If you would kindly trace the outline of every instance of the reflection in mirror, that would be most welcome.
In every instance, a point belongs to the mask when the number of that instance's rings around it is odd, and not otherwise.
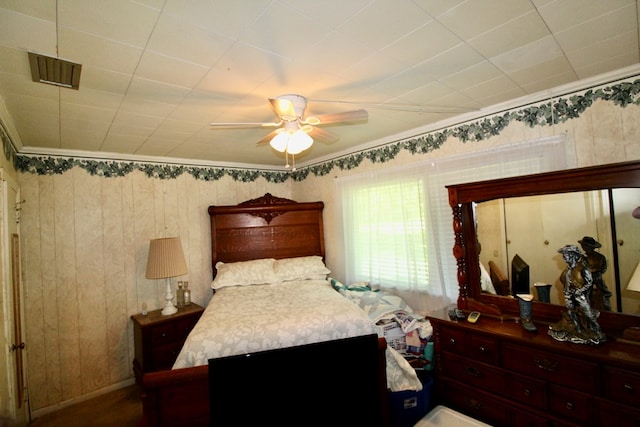
[[[626,290],[633,273],[640,262],[640,219],[635,219],[630,213],[640,205],[640,188],[620,189],[556,194],[499,199],[478,203],[475,207],[477,232],[481,250],[479,256],[482,270],[486,270],[486,276],[493,286],[491,290],[483,283],[483,291],[503,295],[513,295],[517,293],[532,293],[538,301],[564,305],[563,286],[559,277],[566,266],[558,249],[568,244],[580,246],[584,251],[590,247],[597,256],[605,257],[603,261],[598,262],[604,288],[593,287],[611,295],[594,294],[592,305],[601,310],[609,310],[631,314],[640,314],[640,292]],[[517,285],[513,275],[524,269],[526,264],[529,276],[525,285]],[[580,243],[585,237],[594,239],[586,239],[587,246]]]

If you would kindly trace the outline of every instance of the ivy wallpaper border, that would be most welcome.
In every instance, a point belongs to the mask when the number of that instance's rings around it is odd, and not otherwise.
[[[105,177],[122,177],[136,170],[141,171],[150,178],[167,179],[174,179],[186,173],[198,180],[217,181],[227,175],[237,182],[253,182],[261,177],[272,183],[282,183],[290,179],[301,182],[311,174],[318,176],[328,175],[334,168],[346,170],[357,168],[366,158],[373,163],[384,163],[392,160],[403,150],[415,155],[428,153],[440,148],[449,137],[459,138],[463,143],[483,140],[498,135],[512,122],[521,122],[532,128],[538,126],[552,126],[578,117],[598,100],[610,102],[622,108],[632,105],[640,105],[640,78],[563,97],[553,98],[518,109],[514,109],[491,117],[485,117],[407,139],[389,143],[377,148],[363,151],[292,171],[276,171],[192,166],[126,161],[113,161],[81,159],[53,156],[29,156],[16,153],[10,137],[4,126],[0,120],[0,138],[2,142],[4,154],[7,160],[13,159],[15,168],[21,172],[42,175],[61,174],[75,167],[80,167],[91,175]]]

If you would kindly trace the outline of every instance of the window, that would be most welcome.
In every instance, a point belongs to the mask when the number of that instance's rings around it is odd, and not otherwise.
[[[383,284],[390,287],[406,288],[428,283],[428,274],[425,197],[423,180],[418,176],[386,176],[369,180],[363,185],[346,185],[343,195],[343,202],[351,206],[344,215],[345,227],[350,230],[347,242],[350,259],[349,263],[353,268],[355,281],[368,281]]]
[[[345,279],[347,283],[365,281],[397,290],[402,297],[410,298],[405,291],[411,292],[411,306],[416,310],[427,310],[444,307],[458,299],[457,263],[451,252],[454,244],[451,211],[445,185],[564,169],[573,165],[567,154],[567,146],[564,135],[543,139],[489,149],[462,155],[430,160],[402,168],[389,168],[379,173],[370,173],[336,179],[337,213],[341,215],[342,237],[344,241]],[[416,293],[425,297],[422,302],[416,299]]]

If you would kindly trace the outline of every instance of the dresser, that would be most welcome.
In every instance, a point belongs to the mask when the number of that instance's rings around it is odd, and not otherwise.
[[[146,315],[138,314],[131,316],[133,323],[134,333],[135,355],[133,366],[136,381],[140,383],[143,373],[171,369],[188,335],[199,319],[204,309],[198,305],[193,303],[178,310],[174,315],[163,316],[160,310],[149,311]]]
[[[473,325],[465,320],[453,321],[449,317],[446,309],[428,316],[434,328],[436,400],[440,403],[495,426],[567,426],[616,426],[640,426],[640,345],[610,339],[599,347],[555,341],[547,333],[547,326],[537,323],[538,333],[527,332],[515,320],[494,318],[484,315]]]

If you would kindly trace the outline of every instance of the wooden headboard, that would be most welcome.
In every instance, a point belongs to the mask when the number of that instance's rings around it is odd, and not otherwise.
[[[214,277],[216,273],[215,265],[218,261],[233,262],[264,258],[273,258],[278,259],[302,256],[319,255],[324,259],[325,251],[322,213],[324,206],[323,202],[312,202],[300,203],[266,193],[264,196],[246,201],[237,205],[225,206],[210,206],[208,210],[211,224],[212,264]]]

